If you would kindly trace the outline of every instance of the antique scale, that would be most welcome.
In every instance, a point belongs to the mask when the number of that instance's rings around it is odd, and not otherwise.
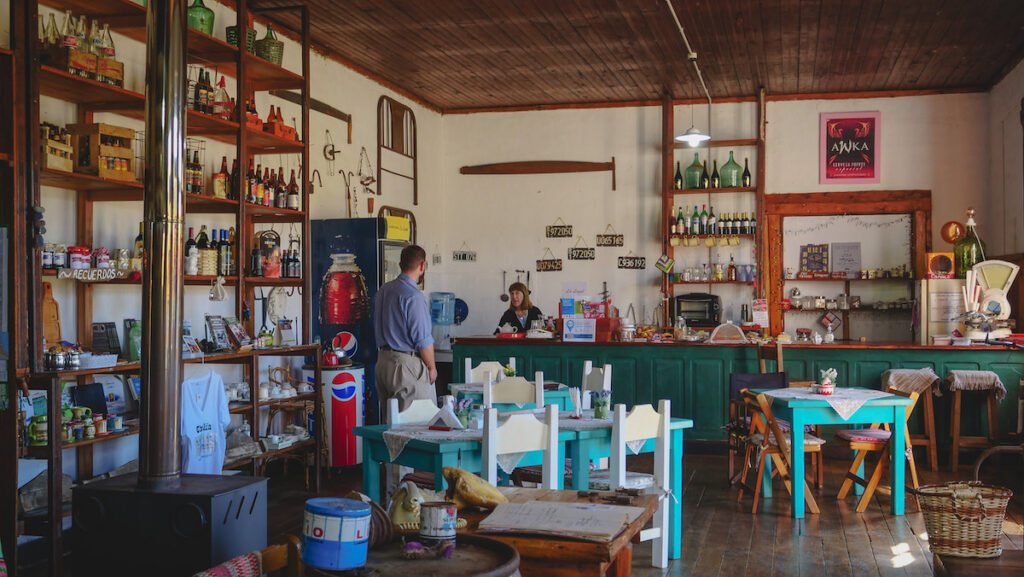
[[[982,290],[977,309],[964,314],[965,336],[976,341],[983,341],[989,339],[1004,339],[1011,335],[1010,321],[1011,308],[1007,298],[1007,293],[1020,270],[1017,265],[1002,260],[988,260],[976,264],[971,268]]]

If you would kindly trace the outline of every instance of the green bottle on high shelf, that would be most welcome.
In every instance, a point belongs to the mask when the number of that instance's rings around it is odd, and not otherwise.
[[[685,189],[695,189],[700,188],[700,181],[703,168],[700,162],[698,153],[695,153],[693,163],[685,170]]]
[[[214,12],[203,4],[203,0],[194,0],[193,5],[189,7],[187,11],[188,27],[194,29],[198,30],[208,35],[212,35],[214,23]]]
[[[682,173],[680,169],[680,164],[678,160],[676,163],[676,169],[673,181],[673,189],[679,190],[683,188],[683,177]]]
[[[711,187],[711,179],[707,169],[706,159],[702,166],[702,170],[700,178],[700,183],[699,188],[703,189],[707,189]]]
[[[719,172],[722,187],[731,188],[740,187],[742,182],[742,169],[738,163],[734,160],[734,153],[730,150],[728,161],[724,164]]]
[[[966,278],[966,272],[976,264],[985,260],[985,245],[976,232],[976,224],[974,220],[975,210],[969,207],[967,211],[966,232],[964,237],[957,241],[954,246],[955,268],[955,277],[961,279]]]

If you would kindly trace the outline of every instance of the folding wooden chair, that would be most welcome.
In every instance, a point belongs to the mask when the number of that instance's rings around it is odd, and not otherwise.
[[[544,455],[543,459],[541,487],[547,489],[558,489],[558,477],[562,472],[563,467],[558,461],[560,454],[558,441],[559,427],[558,407],[552,404],[545,407],[544,419],[539,421],[532,411],[526,412],[509,413],[504,423],[498,424],[499,412],[493,408],[486,408],[484,414],[484,428],[482,454],[483,460],[483,478],[493,485],[498,484],[498,457],[509,454],[543,451]]]
[[[780,372],[775,373],[730,373],[728,420],[726,427],[728,456],[728,478],[730,485],[736,483],[739,479],[739,472],[736,467],[737,456],[746,449],[746,440],[750,427],[750,416],[747,411],[741,393],[745,389],[778,389],[787,387],[787,374]]]
[[[751,418],[750,428],[746,443],[738,500],[742,500],[744,491],[748,490],[754,492],[752,511],[753,515],[757,513],[766,459],[771,458],[775,468],[775,473],[782,478],[787,492],[792,493],[793,489],[789,471],[792,455],[786,434],[782,430],[772,412],[770,402],[764,393],[757,394],[745,389],[741,394]],[[809,433],[803,432],[804,451],[808,453],[819,453],[825,441]],[[804,490],[808,512],[818,514],[819,510],[810,487],[804,479],[798,479]],[[753,488],[746,483],[751,464],[751,457],[755,458],[757,470]]]
[[[865,429],[852,429],[837,431],[836,440],[855,452],[854,458],[836,497],[841,500],[847,496],[854,483],[864,486],[865,490],[858,503],[856,510],[860,514],[866,510],[876,489],[880,490],[879,485],[882,475],[889,467],[891,431],[888,422],[880,425],[876,423]],[[911,481],[914,489],[918,488],[919,484],[909,431],[904,425],[906,456],[909,463]],[[878,453],[878,459],[868,480],[860,477],[859,470],[868,454],[873,452]],[[912,403],[906,409],[904,421],[909,419],[919,398],[919,392],[905,392],[890,388],[888,392],[911,399]]]

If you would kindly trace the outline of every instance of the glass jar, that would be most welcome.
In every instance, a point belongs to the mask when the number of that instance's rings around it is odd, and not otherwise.
[[[214,23],[214,12],[203,4],[203,0],[194,0],[194,4],[187,9],[188,28],[198,30],[208,35],[212,35]]]
[[[333,263],[323,277],[321,295],[321,319],[324,324],[358,324],[366,316],[368,303],[365,280],[361,271],[355,261],[355,256],[349,253],[331,255]]]
[[[721,186],[729,188],[738,187],[742,186],[742,174],[743,170],[738,163],[735,162],[733,151],[729,151],[728,161],[723,165],[719,172],[720,176]]]

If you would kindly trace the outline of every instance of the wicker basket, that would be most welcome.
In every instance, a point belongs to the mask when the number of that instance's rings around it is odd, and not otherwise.
[[[252,28],[248,28],[246,31],[246,51],[255,55],[256,30]],[[238,38],[238,26],[228,26],[226,30],[227,42],[236,47],[239,45]]]
[[[266,36],[262,39],[256,41],[255,44],[256,55],[279,66],[281,65],[283,58],[283,53],[284,43],[276,38],[272,26],[268,23]]]
[[[1002,555],[1001,537],[1003,520],[1012,491],[1002,487],[987,485],[977,482],[950,482],[946,484],[925,486],[913,492],[917,495],[924,518],[930,548],[933,553],[958,557],[988,558]]]

